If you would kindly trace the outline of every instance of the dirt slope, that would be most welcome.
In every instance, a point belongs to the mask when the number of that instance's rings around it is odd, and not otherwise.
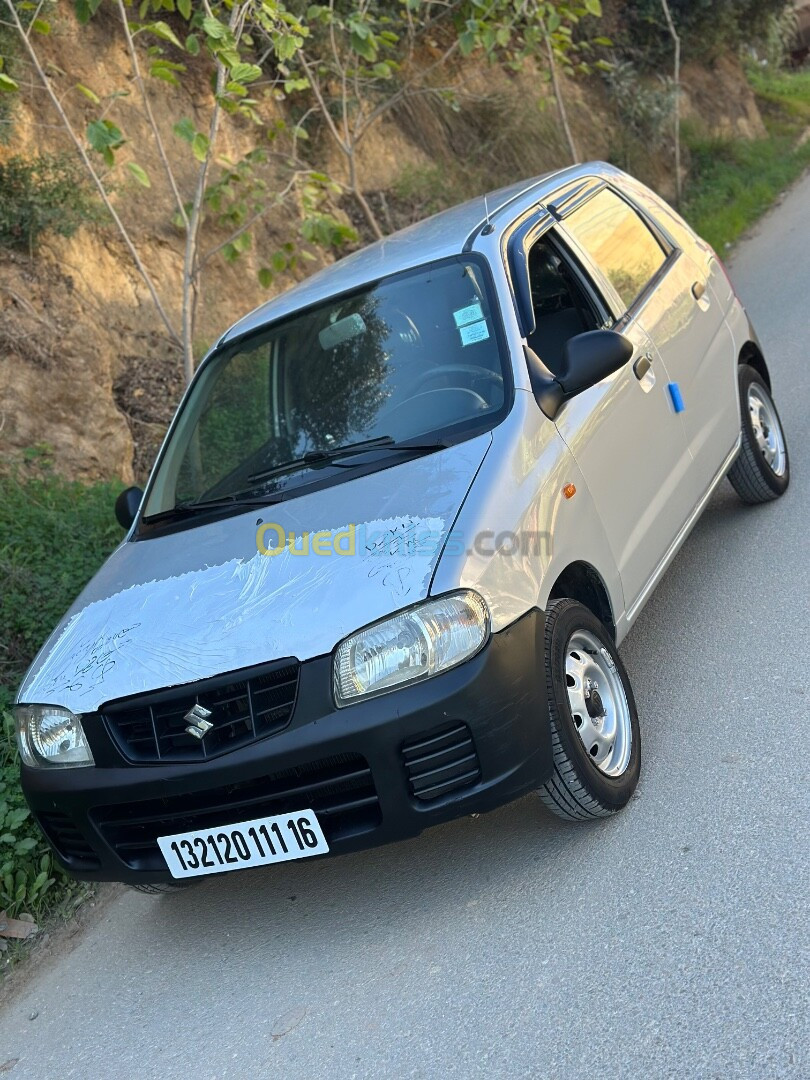
[[[52,445],[58,469],[70,477],[144,479],[182,389],[179,358],[167,343],[142,282],[113,226],[85,226],[70,239],[48,238],[35,258],[0,250],[0,453],[16,455],[37,442]],[[537,108],[546,93],[543,82],[529,71],[517,77],[492,66],[467,63],[454,76],[464,96],[458,113],[427,99],[414,100],[368,137],[360,154],[364,185],[386,228],[394,228],[465,195],[569,163],[552,107]],[[81,32],[64,6],[44,49],[76,125],[83,127],[85,104],[69,87],[78,73],[87,72],[99,94],[126,84],[127,60],[113,23],[100,17]],[[234,268],[215,258],[204,283],[198,344],[200,353],[236,318],[271,295],[255,280],[263,253],[296,236],[297,207],[289,205],[264,219],[255,248]],[[120,181],[116,199],[149,268],[174,314],[179,308],[180,238],[170,221],[170,200],[155,157],[139,152],[139,160],[154,179],[151,191]],[[628,163],[617,159],[618,120],[601,78],[567,87],[573,124],[582,157],[618,160],[668,195],[673,184],[669,152],[649,153],[639,146]],[[713,71],[686,69],[686,108],[719,134],[760,135],[763,123],[737,62],[724,58]],[[33,87],[16,107],[11,140],[0,148],[0,157],[68,148],[44,91]],[[157,120],[183,175],[183,148],[170,132],[179,115],[176,96],[157,82],[151,88]],[[221,151],[235,158],[255,144],[256,130],[242,122],[227,122]],[[199,116],[210,92],[202,69],[183,92],[182,115]],[[124,103],[126,127],[137,145],[148,143],[133,96]],[[314,153],[335,176],[343,166],[326,143],[315,142]],[[350,203],[336,207],[362,226]],[[319,250],[306,271],[330,257]]]

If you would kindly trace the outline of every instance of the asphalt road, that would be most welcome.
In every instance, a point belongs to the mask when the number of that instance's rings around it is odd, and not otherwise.
[[[726,484],[718,493],[622,648],[635,687],[642,719],[644,766],[637,798],[614,820],[585,825],[560,824],[532,797],[483,818],[461,820],[399,845],[315,864],[295,863],[213,879],[178,897],[151,898],[128,891],[106,907],[75,948],[43,965],[0,1014],[0,1064],[18,1057],[9,1075],[21,1078],[318,1078],[375,1077],[642,1078],[810,1078],[808,852],[810,848],[808,636],[810,629],[810,421],[810,182],[807,177],[738,250],[733,274],[765,345],[792,455],[792,487],[780,503],[754,509],[743,507]]]

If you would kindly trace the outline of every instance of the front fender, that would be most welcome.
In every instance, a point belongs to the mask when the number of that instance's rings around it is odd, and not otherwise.
[[[584,478],[554,424],[543,416],[530,392],[519,390],[510,416],[493,433],[493,444],[468,494],[440,559],[431,586],[432,595],[458,588],[473,588],[485,598],[491,610],[493,632],[508,626],[533,607],[545,608],[556,580],[571,562],[584,562],[593,567],[605,584],[617,626],[625,609],[619,574],[598,514]],[[577,492],[567,499],[563,490],[572,484]]]

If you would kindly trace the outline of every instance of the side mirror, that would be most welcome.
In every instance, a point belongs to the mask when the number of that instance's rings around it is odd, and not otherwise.
[[[129,487],[121,492],[115,501],[115,515],[118,522],[125,531],[129,529],[134,521],[144,492],[139,487]]]
[[[634,345],[625,337],[616,331],[608,330],[594,330],[572,337],[566,344],[564,352],[565,372],[560,381],[566,396],[574,395],[596,384],[622,367],[632,358]]]
[[[524,348],[533,392],[540,408],[549,419],[554,420],[564,400],[594,385],[621,368],[631,359],[634,349],[633,344],[623,335],[611,330],[587,331],[568,340],[564,352],[564,372],[555,376],[527,344]]]

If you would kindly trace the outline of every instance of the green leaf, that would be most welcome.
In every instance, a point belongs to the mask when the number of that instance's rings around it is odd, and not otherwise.
[[[88,140],[93,149],[101,152],[106,148],[119,148],[124,142],[121,130],[109,120],[96,120],[88,124],[86,132]]]
[[[51,26],[48,21],[37,17],[31,24],[32,29],[37,33],[43,35],[49,35],[51,31]]]
[[[100,99],[97,94],[88,87],[80,83],[76,84],[76,89],[96,105],[100,104]]]
[[[14,92],[19,90],[19,84],[9,76],[1,72],[0,73],[0,92]]]
[[[215,18],[210,16],[203,19],[202,24],[203,30],[208,37],[218,41],[223,40],[227,37],[229,32],[227,27]]]
[[[150,68],[150,75],[175,86],[180,85],[175,73],[187,71],[185,65],[175,63],[162,59],[153,62]]]
[[[200,51],[200,45],[198,37],[192,33],[186,39],[185,46],[186,50],[190,55],[195,56],[199,55]]]
[[[191,18],[191,10],[192,12],[191,0],[177,0],[177,8],[182,17],[187,21]]]
[[[262,71],[258,65],[241,62],[234,65],[230,70],[230,80],[240,83],[249,83],[254,81],[261,77]]]
[[[127,162],[127,168],[133,176],[144,188],[151,188],[151,182],[146,172],[140,165],[135,162]]]
[[[141,29],[152,34],[162,40],[164,40],[182,49],[182,45],[172,29],[163,21],[158,21],[153,23],[145,24]]]
[[[97,11],[101,4],[101,0],[75,0],[74,6],[77,19],[81,25],[86,25]]]
[[[205,161],[208,153],[209,145],[209,139],[203,134],[199,132],[195,134],[191,144],[195,158],[201,163]]]
[[[377,54],[376,44],[372,38],[364,37],[353,31],[350,36],[351,49],[368,62],[372,63],[376,60]]]
[[[288,261],[287,258],[283,252],[278,251],[273,254],[271,261],[271,265],[274,271],[278,273],[282,272],[286,270]]]
[[[184,118],[173,125],[173,130],[176,135],[188,143],[192,144],[196,134],[196,130],[192,121],[188,118]]]
[[[602,9],[601,0],[584,0],[585,7],[589,14],[598,17],[602,17]]]
[[[274,43],[276,54],[279,60],[283,62],[292,59],[301,47],[302,43],[301,37],[295,34],[279,32],[274,39]]]
[[[284,91],[288,95],[295,92],[307,90],[310,86],[309,79],[305,77],[297,77],[286,79],[283,85]]]
[[[268,288],[272,283],[274,275],[270,269],[265,266],[258,271],[257,277],[260,284],[263,288]]]
[[[474,31],[470,30],[466,30],[460,34],[458,39],[460,51],[463,56],[469,56],[475,49],[478,43],[477,37]]]

